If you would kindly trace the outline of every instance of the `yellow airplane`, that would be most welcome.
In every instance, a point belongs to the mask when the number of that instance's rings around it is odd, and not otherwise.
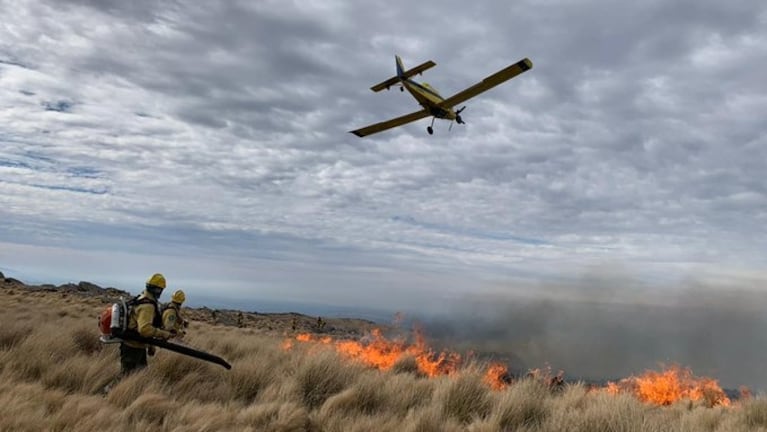
[[[455,110],[454,106],[498,85],[532,68],[532,63],[527,57],[489,76],[480,82],[447,98],[443,98],[434,88],[425,83],[419,83],[409,78],[437,65],[432,61],[428,61],[408,70],[405,69],[399,56],[395,56],[397,75],[371,87],[372,91],[377,92],[395,86],[399,86],[401,91],[407,89],[424,109],[406,115],[351,131],[355,135],[362,137],[403,125],[432,115],[432,123],[426,128],[429,135],[433,134],[433,125],[436,118],[451,120],[450,129],[452,129],[452,120],[460,124],[465,124],[460,114],[466,107]]]

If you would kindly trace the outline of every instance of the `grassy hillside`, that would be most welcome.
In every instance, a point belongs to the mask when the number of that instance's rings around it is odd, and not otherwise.
[[[96,316],[105,303],[101,297],[84,297],[52,291],[31,292],[8,284],[0,284],[0,407],[0,431],[460,431],[767,431],[767,399],[754,398],[708,409],[706,402],[683,400],[664,407],[648,404],[627,393],[588,389],[582,383],[551,387],[542,379],[531,377],[494,389],[487,383],[487,365],[469,362],[453,373],[429,378],[420,373],[413,359],[402,359],[385,372],[353,360],[326,343],[294,343],[286,350],[285,338],[295,336],[249,327],[227,326],[193,320],[186,343],[226,358],[234,367],[230,370],[162,350],[149,359],[151,367],[117,383],[106,396],[101,389],[119,373],[117,346],[102,346],[97,339]]]

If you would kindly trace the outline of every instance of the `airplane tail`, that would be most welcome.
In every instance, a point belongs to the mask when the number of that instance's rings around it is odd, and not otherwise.
[[[389,88],[414,75],[419,74],[428,69],[436,65],[432,60],[428,61],[408,70],[404,68],[401,58],[397,55],[395,55],[396,65],[396,75],[386,80],[371,87],[372,91],[376,92]]]

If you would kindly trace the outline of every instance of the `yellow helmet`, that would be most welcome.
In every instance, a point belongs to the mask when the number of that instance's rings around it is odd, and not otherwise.
[[[165,289],[166,287],[166,282],[165,278],[162,274],[158,273],[155,273],[148,279],[146,283],[147,287],[151,286],[156,288]]]
[[[185,299],[185,293],[181,290],[177,290],[172,294],[171,301],[175,303],[181,304],[184,303]]]

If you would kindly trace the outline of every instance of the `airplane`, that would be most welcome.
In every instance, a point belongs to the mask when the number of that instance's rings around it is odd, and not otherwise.
[[[378,92],[384,89],[388,90],[393,86],[399,86],[401,92],[406,89],[424,109],[395,118],[358,129],[350,132],[360,137],[366,136],[380,132],[431,116],[432,120],[427,129],[429,135],[433,134],[433,125],[436,118],[451,120],[450,129],[452,129],[453,121],[459,124],[465,124],[461,114],[466,107],[464,106],[459,109],[453,107],[510,79],[532,68],[532,63],[527,57],[487,77],[478,83],[459,92],[447,98],[443,98],[435,89],[428,84],[415,81],[409,78],[437,65],[430,60],[408,70],[404,68],[401,58],[395,54],[396,66],[396,75],[371,87],[372,92]]]

